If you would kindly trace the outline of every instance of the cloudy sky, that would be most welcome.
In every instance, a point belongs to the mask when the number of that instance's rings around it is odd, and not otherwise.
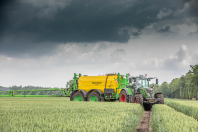
[[[48,87],[65,87],[66,82],[73,78],[73,73],[80,73],[84,75],[96,75],[115,72],[119,72],[123,74],[129,73],[134,76],[147,73],[150,77],[158,77],[160,84],[165,81],[170,82],[171,80],[184,74],[190,69],[190,65],[198,64],[198,0],[102,0],[2,0],[0,3],[0,85],[6,87],[14,85],[20,85],[24,86],[29,85]]]

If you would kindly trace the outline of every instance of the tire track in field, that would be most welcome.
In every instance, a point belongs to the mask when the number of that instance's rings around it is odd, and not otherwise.
[[[140,121],[140,122],[136,129],[136,132],[151,132],[152,130],[152,129],[149,124],[150,124],[151,120],[152,112],[151,110],[149,111],[144,111],[144,114]]]

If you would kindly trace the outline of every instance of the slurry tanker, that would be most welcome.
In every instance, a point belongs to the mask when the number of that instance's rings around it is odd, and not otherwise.
[[[162,94],[160,93],[155,93],[153,88],[149,86],[149,81],[152,79],[156,79],[156,84],[158,84],[158,79],[155,77],[147,77],[147,75],[131,76],[128,74],[124,75],[120,75],[120,73],[106,74],[107,75],[97,76],[90,76],[78,74],[78,76],[75,72],[74,75],[73,80],[70,80],[67,86],[67,88],[63,88],[59,89],[60,88],[48,89],[26,90],[16,90],[4,91],[0,91],[0,97],[62,97],[66,96],[70,97],[70,101],[114,101],[119,100],[119,102],[138,103],[142,106],[143,106],[145,110],[149,110],[151,109],[153,104],[164,104],[164,98]]]

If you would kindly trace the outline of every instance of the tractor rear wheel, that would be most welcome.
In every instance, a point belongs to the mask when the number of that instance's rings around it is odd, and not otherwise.
[[[88,101],[95,101],[93,102],[101,101],[99,94],[96,92],[91,92],[88,96]]]
[[[134,103],[139,103],[142,107],[143,105],[143,98],[141,94],[135,94],[134,101]]]
[[[127,95],[125,90],[122,90],[119,95],[119,102],[129,102],[129,100],[128,95]]]
[[[156,98],[160,99],[158,102],[158,104],[164,104],[164,98],[162,94],[158,94],[157,93]]]
[[[72,99],[70,100],[75,101],[86,101],[86,100],[81,92],[77,92],[72,95]]]

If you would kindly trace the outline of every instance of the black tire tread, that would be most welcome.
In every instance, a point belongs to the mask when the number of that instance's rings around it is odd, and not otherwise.
[[[125,96],[125,102],[129,102],[129,100],[128,95],[127,95],[125,90],[122,90],[119,95],[119,102],[121,102],[121,97],[123,93]]]
[[[98,101],[101,101],[100,95],[96,92],[92,92],[88,95],[87,100],[88,101],[90,101],[90,97],[93,95],[95,95],[98,99]]]
[[[81,92],[75,92],[72,96],[71,101],[74,101],[75,96],[80,95],[83,99],[83,101],[86,101],[86,99]]]
[[[160,98],[161,100],[158,101],[158,104],[164,104],[164,96],[162,94],[158,94],[157,93],[156,98]]]
[[[139,103],[142,107],[143,105],[143,98],[141,94],[135,94],[135,99],[136,97],[137,103]]]
[[[144,108],[146,111],[150,111],[152,107],[152,105],[150,104],[144,104]]]

